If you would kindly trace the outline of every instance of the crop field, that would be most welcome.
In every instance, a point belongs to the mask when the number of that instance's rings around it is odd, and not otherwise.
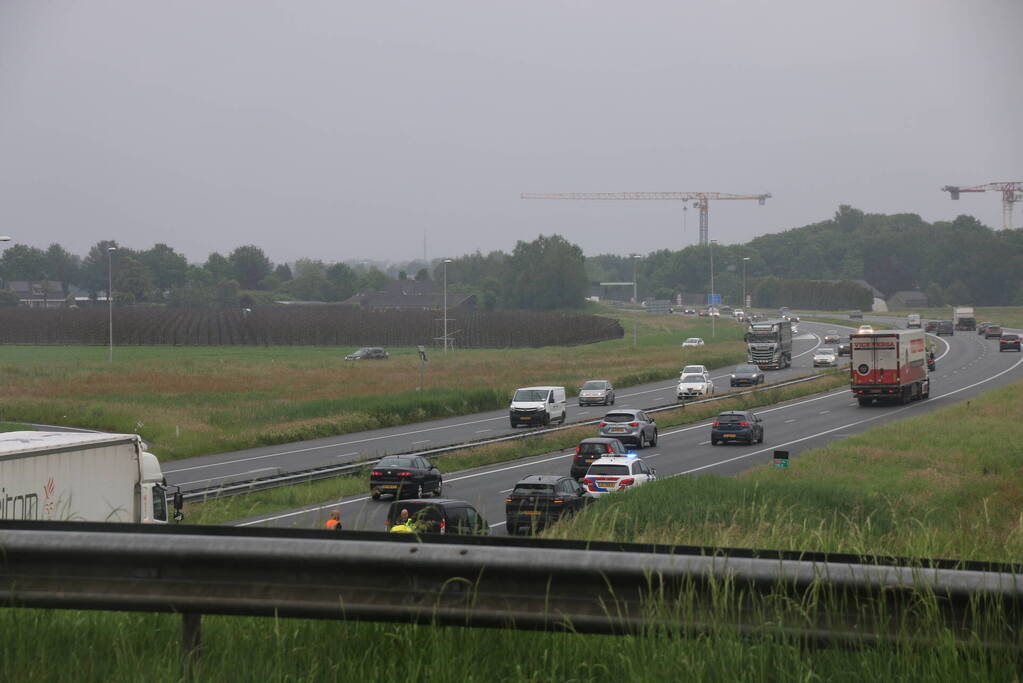
[[[107,363],[107,349],[93,346],[0,346],[0,421],[53,424],[141,434],[163,460],[352,432],[505,407],[514,387],[537,383],[567,386],[571,395],[585,379],[609,379],[621,386],[673,377],[686,362],[718,367],[744,360],[743,327],[732,321],[718,321],[714,340],[707,319],[672,315],[614,313],[626,329],[626,338],[578,346],[517,349],[429,350],[429,362],[422,366],[415,348],[389,348],[392,358],[381,361],[344,362],[348,347],[186,347],[144,346],[114,347],[114,363]],[[681,349],[680,342],[687,336],[703,336],[709,343],[700,349]]]

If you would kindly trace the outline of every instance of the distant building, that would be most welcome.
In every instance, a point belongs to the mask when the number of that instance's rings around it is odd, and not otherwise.
[[[915,290],[911,291],[896,291],[887,301],[888,308],[893,310],[920,309],[928,307],[928,298],[926,294],[920,291]]]
[[[22,281],[12,280],[7,282],[7,288],[19,296],[19,305],[40,308],[58,308],[65,305],[65,298],[61,282],[44,280],[38,281]]]
[[[357,294],[341,303],[351,305],[358,305],[364,308],[382,310],[442,310],[444,306],[444,294],[443,287],[432,281],[402,280],[393,280],[388,282],[383,290],[362,292]],[[476,296],[453,292],[449,288],[447,298],[447,306],[449,310],[476,310]]]

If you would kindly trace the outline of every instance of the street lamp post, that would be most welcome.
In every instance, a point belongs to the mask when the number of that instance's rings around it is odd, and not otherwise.
[[[715,302],[714,271],[713,248],[717,241],[718,240],[710,240],[709,244],[710,252],[710,298],[711,302]],[[716,337],[716,328],[715,321],[716,315],[715,317],[711,311],[712,333],[712,338]]]
[[[747,302],[746,279],[746,264],[750,259],[750,257],[743,257],[743,277],[742,292],[743,292],[741,304],[744,310],[749,307]]]
[[[642,257],[638,254],[632,254],[634,269],[633,285],[634,289],[633,303],[638,305],[637,269],[638,260]],[[638,321],[634,319],[634,346],[637,346],[638,328]]]
[[[12,239],[10,236],[0,236],[0,242],[4,242],[9,241]],[[2,286],[3,282],[2,278],[0,278],[0,286]]]
[[[448,334],[448,309],[447,286],[447,264],[452,262],[452,259],[444,259],[443,263],[444,267],[443,272],[443,327],[444,349],[445,356],[447,354],[449,341]]]
[[[108,296],[108,310],[109,332],[109,339],[108,362],[112,363],[113,343],[112,301],[112,256],[114,251],[116,251],[116,247],[108,247],[108,288],[107,292]]]

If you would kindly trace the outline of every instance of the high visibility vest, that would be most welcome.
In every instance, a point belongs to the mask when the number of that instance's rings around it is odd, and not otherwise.
[[[329,529],[334,529],[340,525],[340,520],[332,519],[328,519],[325,523],[325,527]]]
[[[414,533],[414,529],[411,525],[406,523],[407,524],[399,524],[392,527],[390,531],[394,533]]]

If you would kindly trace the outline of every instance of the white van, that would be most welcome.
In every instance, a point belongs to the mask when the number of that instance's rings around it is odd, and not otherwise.
[[[553,422],[565,423],[566,417],[566,393],[564,387],[551,386],[522,387],[515,391],[510,406],[510,424],[513,429],[520,424],[531,425],[547,425]]]

